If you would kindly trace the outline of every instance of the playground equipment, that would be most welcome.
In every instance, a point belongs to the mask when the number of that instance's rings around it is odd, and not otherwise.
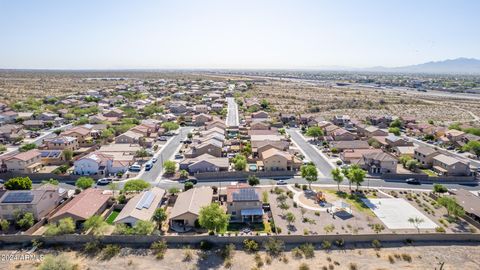
[[[325,202],[326,202],[326,198],[324,193],[320,191],[319,190],[316,194],[316,199],[318,203]]]

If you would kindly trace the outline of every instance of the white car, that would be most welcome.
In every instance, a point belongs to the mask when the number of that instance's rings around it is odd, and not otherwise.
[[[97,185],[106,185],[110,184],[113,180],[112,178],[102,178],[97,181]]]

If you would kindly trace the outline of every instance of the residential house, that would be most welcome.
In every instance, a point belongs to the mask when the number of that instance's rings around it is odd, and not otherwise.
[[[170,217],[169,222],[172,229],[182,230],[186,230],[187,227],[191,227],[195,226],[195,223],[199,216],[201,208],[209,205],[212,203],[213,195],[213,190],[208,186],[203,186],[196,188],[190,189],[186,191],[179,194],[175,202],[175,204],[170,213]]]
[[[414,158],[415,154],[415,151],[416,147],[414,146],[397,146],[392,148],[393,152],[399,157],[404,156],[408,156],[412,158]]]
[[[13,220],[16,212],[28,212],[33,214],[35,220],[40,220],[49,214],[60,202],[62,198],[58,187],[49,186],[51,187],[32,190],[12,190],[4,192],[4,194],[0,196],[0,219]]]
[[[208,122],[212,121],[213,117],[209,115],[204,113],[199,113],[201,114],[195,115],[192,117],[192,121],[195,126],[203,126]]]
[[[25,137],[25,133],[23,129],[23,126],[19,125],[8,124],[1,126],[0,127],[0,141],[1,143],[8,142],[12,142],[16,140],[17,139],[21,139]]]
[[[230,216],[230,222],[262,222],[264,213],[262,203],[260,199],[260,188],[252,187],[246,184],[236,184],[238,185],[228,186],[227,189],[227,201],[226,199],[227,212]]]
[[[397,159],[389,154],[383,152],[381,153],[368,153],[363,155],[363,160],[362,164],[363,164],[365,169],[371,174],[397,173],[397,166],[398,162]]]
[[[28,129],[40,129],[44,128],[46,123],[42,120],[27,120],[22,122],[23,126]]]
[[[293,126],[296,124],[297,119],[295,114],[281,113],[280,115],[280,119],[283,124]]]
[[[40,151],[41,159],[41,163],[44,165],[49,165],[47,166],[54,165],[60,165],[65,164],[66,160],[61,150],[38,150]]]
[[[340,153],[339,158],[346,164],[358,164],[363,158],[364,154],[375,153],[380,153],[384,152],[380,149],[376,149],[372,148],[373,149],[344,149],[344,151]]]
[[[339,129],[335,129],[331,134],[331,135],[335,141],[352,141],[356,139],[356,135],[342,128],[337,128]]]
[[[263,169],[265,171],[285,171],[298,170],[303,163],[290,153],[276,149],[277,148],[271,148],[260,153],[261,160],[257,161],[257,165],[259,169]]]
[[[182,102],[173,102],[168,105],[168,107],[169,111],[174,114],[181,114],[186,113],[188,109],[186,105],[186,103]]]
[[[453,195],[457,202],[464,210],[467,217],[469,217],[478,223],[480,223],[480,197],[473,192],[463,189],[458,189],[454,190],[449,190],[449,193],[453,194]]]
[[[449,129],[451,130],[446,131],[445,136],[449,141],[453,143],[461,141],[465,135],[465,132],[453,129]]]
[[[123,208],[114,221],[115,224],[125,224],[132,227],[135,226],[138,221],[150,221],[154,215],[155,211],[161,204],[166,192],[162,189],[157,187],[153,187],[152,189],[144,191],[130,199],[126,205]]]
[[[434,149],[430,147],[425,147],[421,146],[417,148],[416,148],[414,152],[414,158],[420,163],[421,167],[427,168],[431,168],[433,164],[433,158],[441,153],[438,152]]]
[[[348,141],[333,141],[329,143],[330,149],[335,149],[341,152],[347,149],[369,149],[370,147],[367,141],[359,140],[350,140]]]
[[[40,151],[36,149],[31,150],[11,155],[3,159],[3,165],[7,171],[19,173],[32,173],[38,171],[42,166],[41,159],[41,155]]]
[[[193,111],[196,113],[202,113],[207,114],[209,111],[209,107],[207,105],[199,104],[200,105],[196,105],[193,107]]]
[[[351,120],[350,116],[346,115],[335,115],[332,120],[332,123],[335,125],[340,126],[342,127],[347,125]]]
[[[94,215],[101,215],[108,207],[111,196],[111,192],[100,189],[90,188],[83,191],[79,194],[75,196],[72,200],[68,202],[61,208],[56,212],[49,218],[49,223],[56,223],[62,219],[67,218],[72,218],[78,227],[85,221],[89,218]]]
[[[129,130],[122,134],[121,134],[115,138],[115,143],[120,144],[140,144],[141,139],[145,136],[141,133],[135,132],[133,130]]]
[[[393,135],[388,135],[390,136],[385,137],[385,141],[388,147],[394,148],[395,147],[409,146],[413,146],[413,142],[409,141],[408,139]]]
[[[76,138],[80,147],[91,146],[92,146],[94,142],[93,138],[91,134],[91,129],[88,128],[83,126],[78,126],[64,131],[59,135],[62,136],[72,137]]]
[[[219,140],[212,139],[208,139],[206,140],[200,141],[196,143],[192,143],[189,148],[185,153],[185,157],[188,158],[194,158],[204,154],[209,154],[216,157],[222,157],[223,153],[223,143],[218,141]]]
[[[108,111],[104,113],[103,112],[103,116],[107,117],[108,118],[113,118],[120,119],[124,117],[125,115],[125,114],[121,109],[115,108],[113,109]]]
[[[453,157],[442,154],[440,154],[433,157],[433,162],[432,167],[434,171],[441,175],[450,176],[468,176],[471,174],[470,167],[470,163]]]
[[[39,120],[51,122],[55,121],[56,118],[60,116],[56,113],[44,112],[42,113],[35,118],[38,120]]]
[[[4,124],[13,123],[14,123],[18,116],[18,113],[13,111],[5,111],[0,113],[0,125]]]
[[[270,129],[270,124],[269,124],[265,122],[260,121],[256,121],[250,124],[250,130],[266,130]]]
[[[67,149],[72,151],[76,150],[80,147],[79,146],[77,138],[68,136],[56,136],[58,137],[51,138],[47,138],[43,140],[46,149],[51,150],[63,150]]]
[[[228,171],[229,167],[229,159],[225,157],[216,157],[209,154],[203,154],[199,156],[194,158],[187,158],[180,162],[179,166],[181,170],[186,170],[190,173],[195,174],[193,173],[215,172],[224,171]]]
[[[258,158],[260,153],[261,153],[269,149],[274,148],[283,151],[287,151],[289,147],[289,142],[285,141],[281,141],[261,140],[251,141],[252,155],[253,158]]]

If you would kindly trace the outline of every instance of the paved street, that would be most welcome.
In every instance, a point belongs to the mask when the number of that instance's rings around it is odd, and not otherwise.
[[[326,177],[330,176],[331,171],[333,167],[329,162],[322,157],[314,147],[315,147],[308,142],[298,133],[298,129],[286,129],[286,131],[291,137],[291,138],[305,154],[307,159],[313,162],[324,176]]]
[[[174,136],[168,140],[166,144],[162,146],[160,150],[154,155],[158,160],[154,165],[150,171],[146,171],[142,170],[136,178],[140,178],[149,182],[155,182],[161,175],[163,170],[162,165],[164,161],[168,160],[172,160],[174,155],[178,148],[182,145],[181,141],[185,139],[190,131],[194,128],[192,127],[183,127],[179,129],[179,134]]]
[[[228,108],[226,122],[227,127],[238,127],[239,125],[238,105],[233,97],[227,97],[226,100],[227,100]]]

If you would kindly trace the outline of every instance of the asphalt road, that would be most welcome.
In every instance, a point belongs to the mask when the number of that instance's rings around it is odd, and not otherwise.
[[[173,160],[174,158],[173,156],[181,144],[181,141],[185,139],[190,131],[194,128],[192,127],[181,127],[178,134],[169,139],[165,145],[163,145],[161,149],[154,155],[158,160],[154,165],[151,170],[147,171],[141,171],[137,177],[146,181],[151,182],[155,182],[161,176],[163,169],[162,165],[164,161],[169,160]]]
[[[232,97],[227,97],[226,100],[227,100],[228,108],[226,122],[227,127],[238,127],[239,125],[238,106],[234,98]]]
[[[324,176],[330,176],[331,172],[333,168],[330,163],[321,156],[314,147],[315,147],[308,142],[299,134],[297,129],[286,129],[286,132],[290,135],[292,140],[298,145],[305,154],[307,159],[313,162]]]

